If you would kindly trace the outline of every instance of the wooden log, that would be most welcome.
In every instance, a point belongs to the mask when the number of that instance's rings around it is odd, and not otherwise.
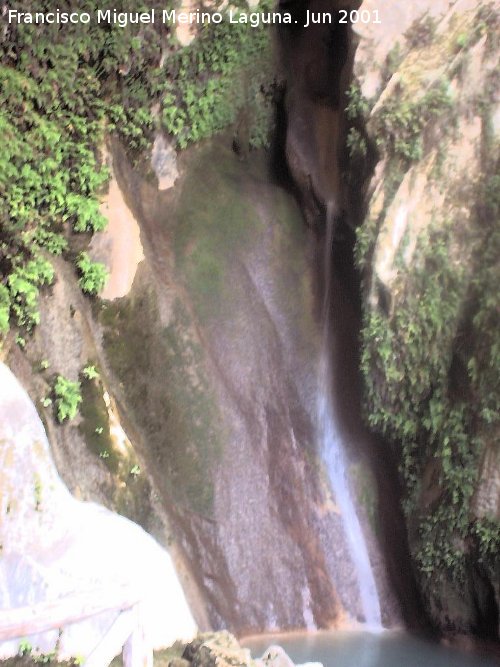
[[[18,638],[53,630],[85,619],[107,611],[120,611],[128,609],[136,605],[140,598],[137,592],[130,585],[102,590],[95,590],[91,592],[80,593],[52,601],[14,609],[0,610],[0,641]]]
[[[121,613],[112,625],[101,641],[88,657],[84,663],[84,667],[108,667],[115,656],[118,655],[134,630],[134,626],[136,623],[136,615],[133,608]]]

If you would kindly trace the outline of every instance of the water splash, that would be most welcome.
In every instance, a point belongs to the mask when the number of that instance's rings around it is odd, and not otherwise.
[[[349,553],[355,570],[361,605],[366,625],[375,630],[382,628],[380,605],[375,581],[364,537],[351,495],[347,477],[347,469],[342,440],[331,399],[332,393],[332,372],[330,348],[331,286],[331,261],[334,225],[333,206],[327,208],[327,234],[325,252],[325,279],[323,313],[324,330],[319,380],[318,420],[322,458],[326,465],[332,490],[341,515],[343,528],[346,537]]]
[[[307,585],[302,588],[301,592],[303,608],[303,618],[306,630],[309,631],[315,631],[318,629],[316,625],[314,620],[314,616],[313,612],[311,608],[311,593],[309,588]]]

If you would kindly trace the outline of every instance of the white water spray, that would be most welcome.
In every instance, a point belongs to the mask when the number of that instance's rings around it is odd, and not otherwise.
[[[323,313],[323,341],[319,382],[318,416],[320,432],[321,453],[327,468],[330,482],[341,515],[343,528],[347,541],[348,549],[355,569],[362,609],[366,625],[373,629],[382,628],[380,605],[375,581],[361,527],[349,489],[343,445],[331,399],[332,391],[331,379],[332,377],[331,356],[329,348],[329,324],[331,313],[331,256],[333,239],[334,217],[332,208],[330,204],[327,210],[327,234],[325,252],[325,279]]]

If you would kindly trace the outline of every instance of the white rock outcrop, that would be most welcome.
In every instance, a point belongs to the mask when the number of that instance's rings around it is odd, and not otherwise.
[[[169,554],[138,525],[96,504],[76,501],[57,474],[44,429],[33,403],[14,375],[4,364],[0,364],[0,608],[4,614],[6,610],[53,601],[70,596],[94,591],[97,598],[111,588],[127,585],[138,592],[143,602],[144,622],[149,640],[155,648],[169,645],[176,639],[189,639],[196,633],[196,627]],[[56,631],[28,638],[32,646],[47,653],[58,644],[60,657],[89,655],[113,622],[118,613],[108,612],[91,619],[64,627],[60,634]],[[19,640],[0,643],[0,658],[17,654]]]

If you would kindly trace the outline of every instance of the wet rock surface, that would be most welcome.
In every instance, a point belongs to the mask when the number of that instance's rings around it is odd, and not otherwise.
[[[284,57],[288,68],[286,152],[291,174],[300,192],[301,203],[309,224],[320,232],[331,216],[337,217],[337,252],[333,252],[340,272],[354,286],[359,278],[345,266],[352,260],[353,235],[349,228],[362,224],[367,231],[358,235],[357,263],[363,264],[364,313],[380,314],[383,322],[396,322],[423,259],[416,250],[437,230],[445,234],[454,218],[457,222],[446,252],[457,267],[461,263],[467,275],[480,271],[473,258],[483,240],[473,221],[485,205],[474,198],[495,167],[494,130],[498,113],[498,87],[492,74],[498,45],[487,25],[496,26],[494,4],[486,2],[429,2],[400,4],[365,1],[359,9],[380,12],[382,25],[359,23],[345,29],[345,34],[330,34],[330,26],[316,26],[311,32],[294,29],[282,35]],[[473,548],[456,537],[451,547],[466,555],[467,585],[459,591],[446,574],[440,584],[419,574],[419,583],[434,623],[447,632],[476,632],[484,621],[483,633],[498,635],[498,559],[485,570]],[[406,520],[400,510],[392,519],[379,524],[379,538],[385,546],[386,559],[408,623],[418,625],[425,617],[411,574],[423,544],[417,526],[423,513],[445,502],[434,457],[424,465],[421,497],[412,516]],[[498,459],[491,446],[492,435],[486,426],[471,511],[471,522],[480,517],[494,523],[498,514]],[[371,456],[384,509],[380,516],[389,517],[393,506],[400,506],[396,463],[387,443],[375,442]],[[385,391],[375,365],[365,371],[376,386],[375,396]],[[425,94],[427,100],[416,117],[399,121]],[[452,369],[450,380],[455,396],[466,392]],[[426,117],[433,104],[441,105],[435,124]],[[336,10],[337,3],[311,3],[310,8]],[[336,80],[337,98],[322,83]],[[424,359],[408,373],[418,373],[428,362]],[[398,159],[387,159],[390,141]],[[344,95],[354,74],[354,92]],[[455,363],[465,347],[457,342]],[[336,400],[345,401],[337,385]],[[472,304],[462,306],[465,313],[473,310]],[[361,247],[368,250],[360,263]],[[336,46],[329,56],[328,44]],[[373,332],[369,344],[375,349]],[[478,17],[485,19],[479,29]]]
[[[314,418],[316,341],[311,278],[304,249],[309,243],[298,212],[286,194],[267,180],[265,163],[241,164],[223,142],[201,150],[187,158],[192,166],[184,165],[184,178],[172,195],[157,195],[124,166],[123,179],[135,199],[149,244],[149,265],[137,282],[129,302],[103,312],[104,344],[110,367],[125,387],[118,398],[140,438],[142,455],[174,523],[179,544],[207,601],[212,625],[247,631],[277,627],[299,627],[306,623],[327,626],[336,622],[341,610],[332,573],[335,568],[329,554],[337,520],[334,512],[322,512],[325,496],[315,452]],[[139,349],[142,333],[146,333],[148,344]]]
[[[270,179],[266,159],[255,154],[249,162],[239,162],[225,139],[186,153],[179,165],[181,177],[173,190],[160,191],[133,171],[119,146],[114,146],[114,170],[128,207],[140,225],[145,259],[138,268],[129,296],[91,304],[79,294],[73,272],[61,262],[53,295],[43,300],[41,322],[24,355],[11,348],[9,362],[36,401],[50,392],[51,377],[57,372],[77,381],[85,364],[97,364],[100,380],[82,384],[90,405],[74,423],[57,426],[51,408],[41,408],[59,470],[69,487],[80,498],[102,502],[138,522],[172,551],[199,627],[226,627],[242,632],[305,627],[332,627],[359,615],[356,578],[346,552],[339,512],[329,493],[316,442],[316,402],[319,337],[314,289],[315,240],[307,231],[294,201]],[[126,450],[110,437],[118,422],[126,435]],[[46,355],[50,369],[36,374],[31,371]],[[394,609],[387,596],[385,608]],[[106,410],[106,395],[113,417]]]

